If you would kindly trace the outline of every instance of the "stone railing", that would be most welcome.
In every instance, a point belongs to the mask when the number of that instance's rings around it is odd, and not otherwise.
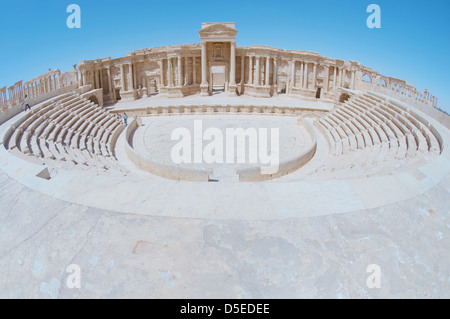
[[[0,88],[0,109],[5,110],[23,102],[26,94],[32,106],[38,100],[43,100],[39,97],[46,96],[53,97],[51,93],[66,87],[78,86],[78,72],[75,70],[67,72],[61,75],[60,70],[55,69],[30,80],[24,83],[20,81],[8,88],[6,87]]]
[[[70,71],[63,74],[57,69],[55,69],[26,82],[20,81],[8,88],[4,87],[0,89],[0,124],[23,111],[22,104],[27,94],[30,106],[36,105],[46,100],[61,94],[67,93],[78,88],[78,74],[76,70]]]
[[[405,102],[413,102],[413,104],[424,104],[436,108],[439,100],[426,89],[422,92],[416,89],[416,88],[404,81],[399,79],[384,76],[378,73],[371,72],[365,72],[366,67],[361,67],[359,73],[361,76],[358,80],[357,89],[378,92],[396,98]]]

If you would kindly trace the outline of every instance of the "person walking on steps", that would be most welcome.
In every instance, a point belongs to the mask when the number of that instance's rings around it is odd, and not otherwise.
[[[29,104],[29,101],[27,95],[25,95],[25,98],[23,102],[22,106],[24,106],[24,111],[27,111],[27,109],[31,110],[31,108]]]
[[[126,113],[124,113],[123,118],[125,126],[127,126],[127,121],[128,117],[127,117]]]

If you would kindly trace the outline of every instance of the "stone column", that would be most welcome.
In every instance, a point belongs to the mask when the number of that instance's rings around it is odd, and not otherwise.
[[[110,97],[112,92],[111,83],[111,71],[109,65],[107,68],[108,87],[108,92],[110,95]]]
[[[278,70],[277,59],[275,56],[273,59],[273,84],[275,87],[278,83]]]
[[[103,75],[102,77],[103,73],[103,69],[101,69],[97,72],[99,72],[99,80],[100,88],[103,88],[104,87],[103,82]]]
[[[173,85],[173,75],[172,68],[173,70],[172,65],[172,58],[168,58],[168,87],[172,87]]]
[[[207,50],[206,46],[206,42],[202,41],[201,56],[202,79],[201,86],[201,95],[204,96],[208,96],[209,94],[209,88],[207,78],[207,54],[206,50]]]
[[[270,56],[266,57],[266,62],[265,79],[265,85],[266,87],[270,85],[270,57],[268,57]]]
[[[230,74],[229,83],[228,87],[229,95],[233,96],[236,95],[236,91],[237,89],[235,73],[236,73],[236,53],[235,55],[236,43],[231,41],[230,46]]]
[[[236,59],[235,52],[235,42],[231,42],[231,48],[230,67],[230,85],[234,85],[236,84],[235,79]]]
[[[329,67],[330,66],[326,65],[324,67],[325,74],[324,85],[324,91],[327,92],[328,92],[329,88]]]
[[[164,73],[163,64],[163,60],[162,60],[158,62],[160,70],[160,88],[164,86]]]
[[[185,56],[185,65],[184,72],[185,70],[184,77],[184,85],[187,86],[188,84],[188,58],[189,57]]]
[[[343,87],[344,86],[346,77],[347,69],[343,68],[342,71],[343,75],[342,73],[342,82],[341,86]]]
[[[308,64],[309,63],[305,62],[304,77],[304,88],[307,89],[309,88],[308,83]]]
[[[195,85],[197,84],[196,71],[196,57],[194,57],[196,56],[192,57],[192,69],[193,77],[192,75],[193,83]]]
[[[240,83],[242,87],[243,86],[245,82],[245,74],[244,70],[245,60],[245,55],[242,55],[241,58],[241,79]]]
[[[110,89],[112,96],[113,101],[115,102],[117,101],[116,98],[115,87],[113,75],[114,73],[114,65],[112,71],[110,66],[109,82],[110,84]]]
[[[121,86],[122,93],[126,91],[125,75],[124,72],[124,64],[122,64],[121,67],[121,83],[122,81],[121,85],[122,87]]]
[[[9,95],[8,93],[9,97],[9,100],[11,104],[15,104],[12,102],[14,102],[14,98],[13,87],[9,87],[8,89]]]
[[[83,86],[84,85],[83,82],[82,74],[80,70],[78,70],[78,81],[79,87]]]
[[[181,55],[178,55],[177,60],[177,78],[178,76],[177,86],[182,86],[182,72],[181,68],[182,66],[181,59]]]
[[[299,85],[300,89],[303,89],[304,81],[303,82],[304,74],[304,64],[302,60],[300,63],[300,81]]]
[[[334,70],[333,81],[333,87],[336,88],[337,86],[337,68],[338,67],[334,66]]]
[[[316,90],[317,82],[317,63],[314,63],[313,68],[313,90]]]
[[[295,76],[296,78],[295,70],[295,66],[296,62],[297,61],[293,60],[291,62],[291,82],[290,84],[291,88],[295,88]]]
[[[351,73],[351,89],[354,90],[355,88],[355,72],[357,72],[353,70]],[[381,79],[380,81],[380,86],[382,86]]]
[[[278,91],[277,83],[278,81],[278,77],[277,79],[278,72],[277,57],[274,57],[273,60],[273,80],[272,78],[273,84],[273,95],[277,95]]]
[[[249,85],[253,85],[253,56],[249,56]]]
[[[261,73],[261,66],[260,62],[261,58],[262,57],[258,56],[256,58],[256,63],[255,84],[256,86],[260,86],[261,84],[261,77],[260,79]]]
[[[98,89],[99,85],[99,82],[97,69],[96,69],[92,72],[94,72],[94,89]]]
[[[133,89],[138,89],[137,73],[135,69],[135,65],[131,63],[130,68],[133,80]]]

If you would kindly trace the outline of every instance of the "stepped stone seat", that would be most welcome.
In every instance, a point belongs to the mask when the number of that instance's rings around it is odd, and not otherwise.
[[[86,137],[86,147],[89,152],[94,155],[98,155],[98,151],[97,153],[94,144],[94,139],[92,135],[90,135]]]
[[[81,125],[76,132],[72,137],[69,145],[73,148],[78,148],[79,146],[79,139],[80,135],[88,125],[89,123],[83,120]]]
[[[92,142],[94,154],[98,156],[101,156],[102,154],[100,144],[97,142],[96,142],[94,138],[92,138]]]
[[[31,153],[35,156],[39,157],[43,157],[44,156],[40,148],[38,143],[37,136],[35,135],[33,135],[30,140]]]
[[[59,146],[61,147],[65,150],[64,151],[67,155],[67,161],[74,163],[76,165],[78,165],[82,163],[82,160],[78,158],[76,154],[74,153],[72,149],[68,148],[63,147],[65,146]]]
[[[329,146],[331,155],[334,156],[336,155],[336,149],[335,151],[336,145],[336,144],[333,137],[329,131],[318,121],[315,121],[314,125],[318,128],[320,132],[322,132]]]
[[[61,130],[62,126],[59,122],[54,122],[54,127],[53,129],[49,134],[46,139],[50,142],[56,143],[56,137],[60,130]]]
[[[341,139],[337,131],[327,122],[322,119],[320,119],[319,122],[321,124],[329,131],[333,138],[335,145],[335,154],[338,155],[342,154],[343,152],[342,140]]]
[[[56,150],[53,150],[51,146],[54,145],[49,143],[44,140],[41,140],[40,143],[40,147],[44,155],[44,158],[52,159],[56,159],[57,158],[54,153],[56,153]]]
[[[368,133],[368,130],[369,126],[367,122],[365,122],[358,111],[351,108],[351,106],[347,105],[346,106],[346,107],[341,109],[342,112],[344,112],[350,116],[352,116],[352,123],[356,126],[363,136],[365,147],[369,147],[373,146],[373,144],[372,139]]]
[[[123,130],[125,126],[123,124],[119,123],[117,123],[117,125],[115,128],[108,137],[107,141],[106,142],[106,147],[111,157],[115,157],[114,151],[114,147],[117,140],[118,134]]]
[[[414,157],[416,153],[417,149],[417,146],[416,141],[413,135],[411,134],[406,135],[408,148],[407,153],[407,157]]]
[[[55,144],[51,143],[47,141],[46,140],[46,144],[48,149],[54,158],[61,161],[65,161],[65,158],[59,154],[59,152],[56,148]]]
[[[100,143],[100,151],[102,155],[102,156],[106,157],[110,157],[111,155],[109,153],[109,151],[108,151],[105,143]]]
[[[344,137],[349,138],[354,135],[353,131],[348,127],[345,121],[345,119],[343,119],[336,113],[332,113],[329,117],[344,133],[345,134]]]
[[[80,164],[87,166],[89,166],[88,160],[86,158],[80,149],[76,148],[72,148],[68,147],[68,150],[69,148],[74,155],[75,153],[75,155],[79,161]]]
[[[87,106],[84,110],[79,113],[79,116],[85,118],[90,114],[90,113],[95,112],[95,106],[92,104],[91,104]]]
[[[55,127],[55,122],[51,121],[49,121],[47,126],[46,126],[44,131],[43,132],[39,137],[41,139],[48,140],[48,137],[54,129]]]
[[[79,135],[79,139],[77,143],[78,143],[80,149],[83,151],[87,150],[87,147],[86,142],[87,136],[85,134],[81,133]]]
[[[93,123],[96,123],[102,120],[103,118],[103,114],[99,112],[98,111],[96,108],[91,116],[87,117],[87,120]]]
[[[348,136],[346,135],[344,131],[338,124],[328,117],[325,117],[325,121],[329,121],[328,122],[335,130],[338,134],[340,138],[342,145],[342,149],[343,153],[347,153],[348,152],[350,148],[350,144]]]
[[[355,151],[357,148],[358,150],[358,143],[355,132],[353,130],[351,126],[345,121],[342,121],[341,119],[341,127],[344,131],[349,141],[349,144],[350,150]],[[335,116],[336,117],[337,117],[336,113]]]

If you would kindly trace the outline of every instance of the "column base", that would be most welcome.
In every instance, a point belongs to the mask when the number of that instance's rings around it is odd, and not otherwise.
[[[237,94],[237,86],[234,82],[234,84],[229,84],[228,89],[228,95],[231,96],[236,96]]]
[[[207,96],[211,95],[209,93],[209,85],[206,83],[207,84],[203,83],[200,86],[201,92],[200,96]]]

